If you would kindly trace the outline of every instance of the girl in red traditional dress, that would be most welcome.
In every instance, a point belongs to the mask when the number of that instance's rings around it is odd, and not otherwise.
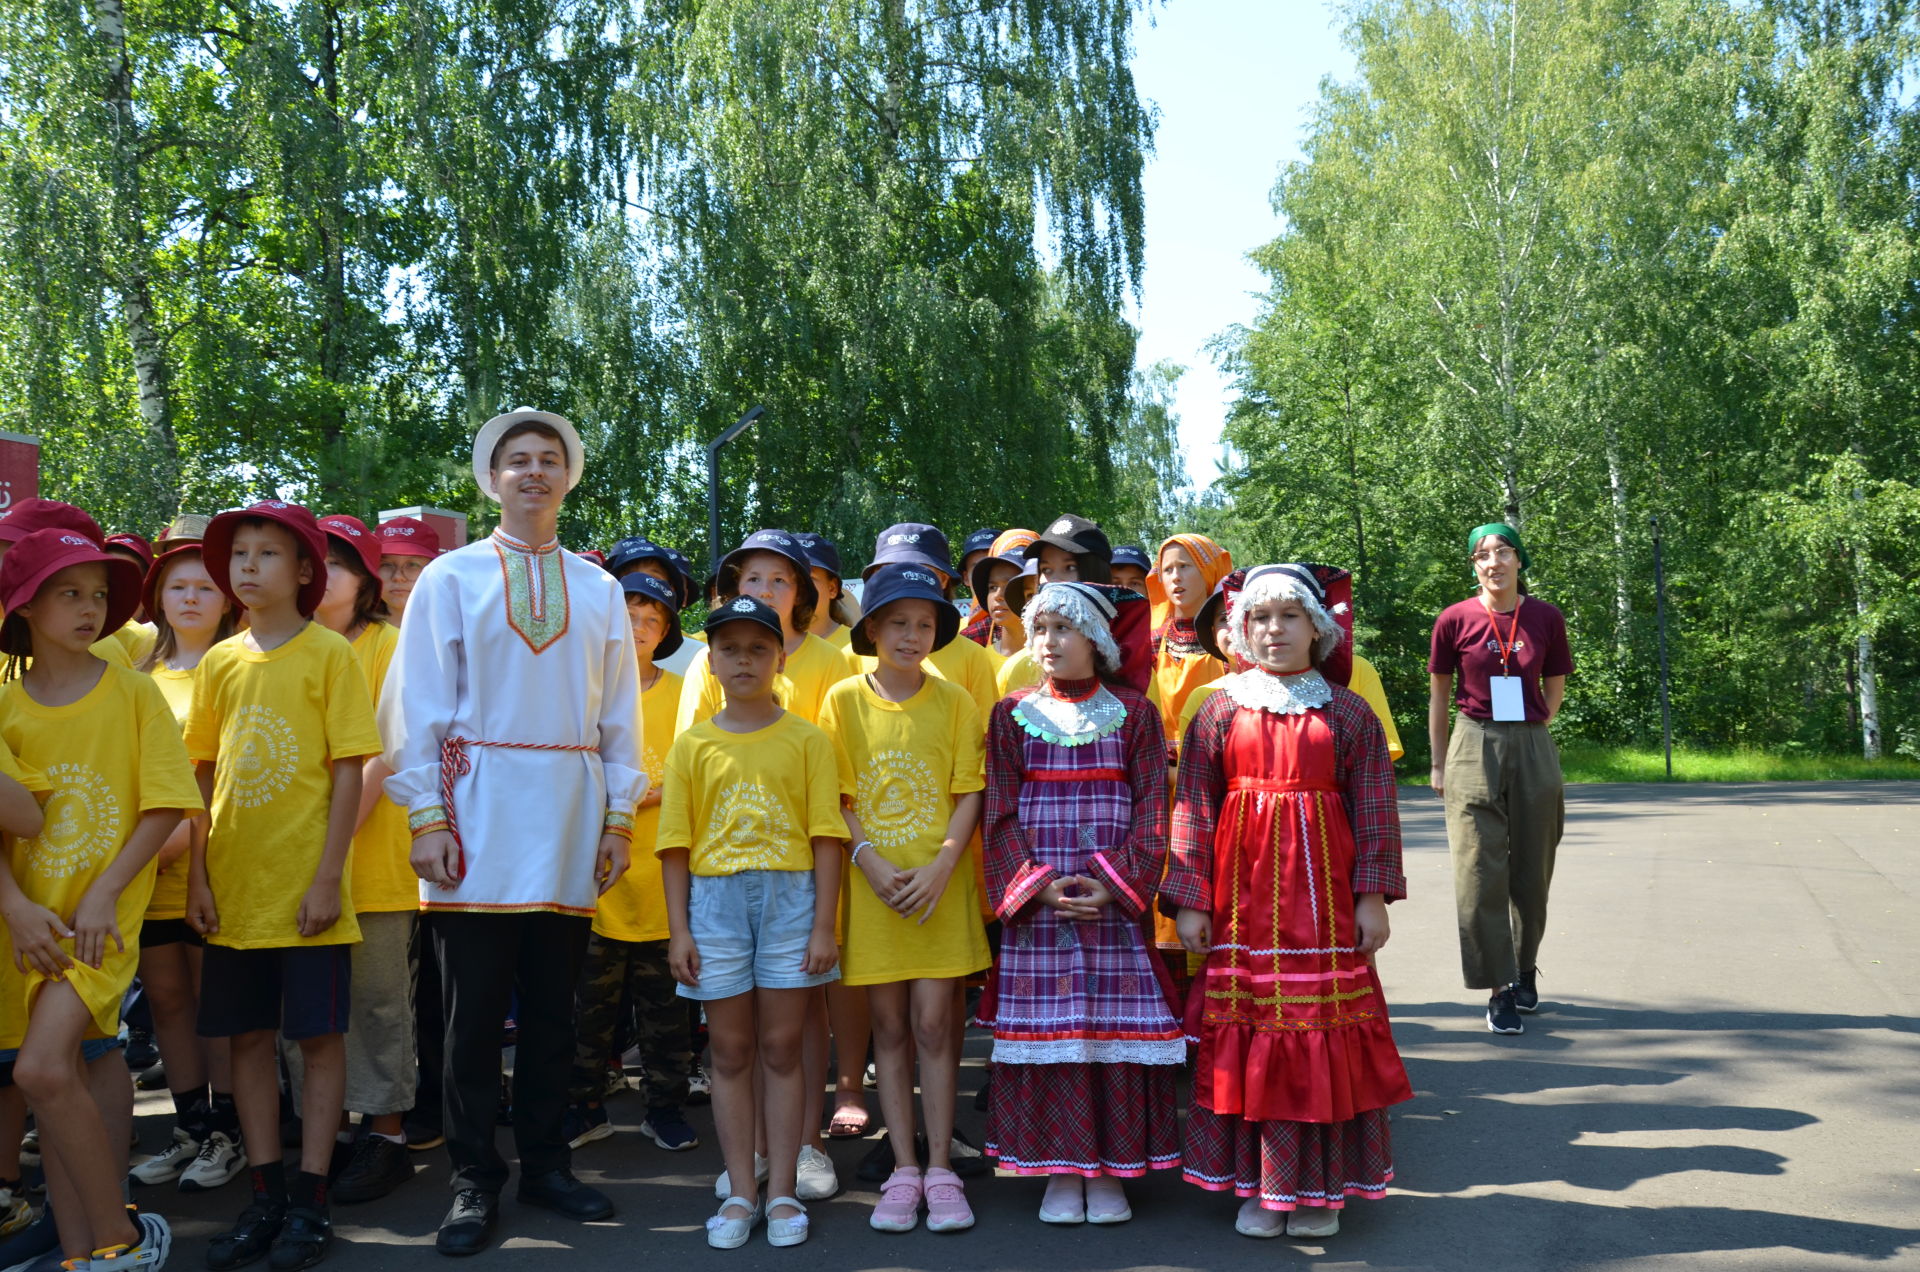
[[[1393,1177],[1387,1107],[1411,1097],[1371,958],[1389,935],[1386,903],[1405,897],[1394,781],[1382,726],[1362,698],[1324,678],[1315,667],[1346,639],[1313,568],[1279,564],[1251,570],[1228,612],[1230,650],[1250,666],[1224,679],[1195,715],[1184,742],[1175,803],[1171,869],[1161,887],[1186,948],[1207,958],[1188,1002],[1187,1031],[1200,1044],[1185,1143],[1185,1179],[1209,1191],[1231,1190],[1245,1199],[1234,1226],[1245,1236],[1321,1238],[1337,1233],[1339,1211],[1350,1196],[1379,1198]]]

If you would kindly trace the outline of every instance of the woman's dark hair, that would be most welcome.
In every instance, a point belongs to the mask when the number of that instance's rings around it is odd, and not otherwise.
[[[158,603],[166,582],[164,573],[152,590],[156,599],[156,610],[150,617],[156,629],[156,637],[152,646],[136,665],[137,670],[150,675],[156,668],[169,666],[179,647],[178,637],[165,615],[164,606]],[[229,638],[239,630],[236,607],[222,594],[223,610],[211,642],[216,644]],[[170,573],[175,565],[187,560],[202,561],[201,553],[194,551],[165,564],[165,572]]]
[[[383,598],[383,588],[379,578],[368,571],[357,553],[351,546],[340,543],[329,543],[328,568],[344,568],[356,577],[357,589],[351,626],[369,626],[388,617],[390,612]]]

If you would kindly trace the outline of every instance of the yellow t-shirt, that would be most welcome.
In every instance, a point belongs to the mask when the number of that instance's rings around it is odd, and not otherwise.
[[[352,843],[351,868],[353,910],[357,913],[411,912],[419,909],[419,880],[410,863],[411,838],[407,811],[385,796],[376,801]],[[373,708],[377,714],[389,666],[398,647],[398,629],[382,621],[369,624],[352,643]]]
[[[1045,676],[1037,660],[1028,649],[1023,648],[1006,658],[997,672],[997,688],[1000,697],[1004,698],[1017,689],[1039,684]]]
[[[127,651],[130,666],[137,666],[157,641],[157,628],[152,623],[127,622],[109,638],[119,641]]]
[[[1381,722],[1387,738],[1391,760],[1397,761],[1404,753],[1377,671],[1369,661],[1356,654],[1353,658],[1353,670],[1348,687],[1367,702]],[[1182,738],[1208,696],[1220,687],[1217,681],[1196,688],[1186,701],[1179,722],[1179,733]]]
[[[838,764],[832,743],[820,729],[789,710],[768,726],[749,733],[730,733],[707,719],[676,737],[668,753],[655,852],[687,848],[694,875],[719,876],[754,870],[812,871],[814,864],[812,837],[847,838],[846,824],[840,813]]]
[[[0,740],[23,764],[45,775],[45,823],[39,836],[12,844],[9,863],[26,897],[69,920],[87,890],[124,847],[142,815],[153,810],[198,811],[203,805],[178,728],[161,690],[145,675],[109,664],[94,687],[76,702],[53,708],[36,703],[19,680],[0,688]],[[118,1029],[121,997],[133,979],[139,956],[138,932],[152,891],[154,869],[150,861],[119,895],[115,915],[126,948],[117,951],[110,941],[101,969],[76,964],[65,975],[92,1012],[94,1027],[106,1036]],[[29,971],[19,983],[25,991],[7,1013],[21,1020],[44,978]]]
[[[26,1023],[24,1008],[24,975],[13,963],[10,938],[0,923],[0,939],[9,942],[0,948],[0,1048],[17,1049],[24,1038]],[[48,782],[43,774],[19,763],[9,747],[0,740],[0,774],[19,783],[33,794],[44,794],[48,789]],[[11,852],[11,836],[0,836],[0,850]]]
[[[833,630],[826,636],[822,638],[831,646],[844,652],[850,649],[851,628],[836,624]]]
[[[666,940],[670,935],[659,858],[654,852],[661,816],[661,805],[657,803],[635,812],[629,871],[599,898],[592,929],[604,938],[634,942]],[[640,696],[643,728],[642,763],[651,791],[660,790],[665,779],[665,760],[675,738],[675,722],[683,677],[662,669],[658,680]]]
[[[874,849],[897,867],[908,868],[929,864],[940,851],[956,797],[984,789],[985,728],[970,696],[959,685],[928,675],[919,691],[903,704],[882,699],[864,676],[833,686],[822,709],[821,727],[835,743],[841,793],[852,799],[854,811]],[[846,928],[841,967],[844,982],[851,985],[963,976],[987,967],[990,958],[981,917],[976,876],[971,860],[962,858],[924,926],[917,916],[902,917],[882,902],[856,868],[845,872]]]
[[[152,892],[145,918],[152,920],[182,919],[186,912],[191,857],[185,853],[165,868],[157,868]],[[195,676],[195,670],[157,667],[149,674],[166,701],[178,728],[183,730],[190,709]]]
[[[784,672],[775,679],[775,696],[782,706],[810,723],[817,720],[820,705],[828,688],[858,671],[853,654],[836,649],[810,632],[796,651],[788,655]],[[681,733],[712,716],[725,705],[724,691],[709,669],[709,651],[704,648],[696,653],[685,674],[676,724]]]
[[[207,940],[235,948],[268,948],[349,943],[360,939],[351,899],[351,855],[341,877],[341,918],[313,938],[298,934],[298,910],[324,852],[332,791],[332,762],[377,754],[382,750],[363,673],[351,645],[340,635],[310,621],[298,634],[270,652],[249,649],[245,633],[215,645],[202,660],[186,734],[187,752],[197,761],[217,764],[206,861],[221,929]]]

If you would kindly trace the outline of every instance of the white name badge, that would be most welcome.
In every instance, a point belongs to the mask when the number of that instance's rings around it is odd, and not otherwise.
[[[1522,677],[1508,675],[1490,676],[1492,719],[1497,722],[1523,722],[1526,718],[1525,702]]]

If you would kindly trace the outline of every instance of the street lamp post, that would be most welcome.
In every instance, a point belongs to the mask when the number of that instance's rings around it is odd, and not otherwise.
[[[721,450],[765,414],[765,406],[755,405],[733,424],[706,445],[708,473],[708,500],[710,547],[710,575],[717,572],[722,554],[721,541],[719,455]]]

